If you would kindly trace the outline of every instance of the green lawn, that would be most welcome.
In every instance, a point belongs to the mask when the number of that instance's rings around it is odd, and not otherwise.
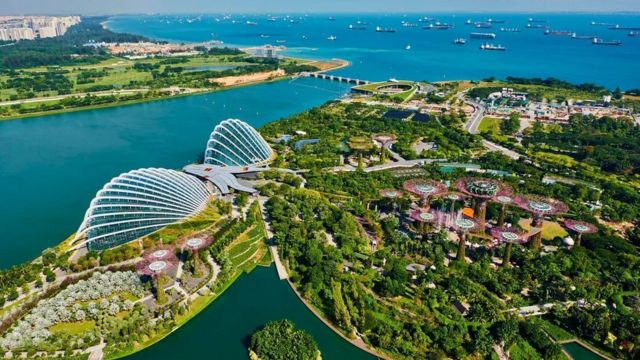
[[[526,341],[523,339],[514,344],[509,348],[510,358],[513,360],[541,360],[543,359],[541,355]]]
[[[501,119],[489,117],[484,117],[480,123],[478,129],[479,133],[486,132],[487,132],[491,134],[499,135],[501,132],[500,127]]]
[[[565,341],[569,340],[576,339],[576,336],[575,336],[564,329],[548,321],[544,320],[540,320],[540,323],[545,331],[556,341]]]
[[[80,335],[82,335],[96,327],[95,321],[91,320],[84,321],[67,323],[59,323],[52,326],[48,329],[54,334]]]
[[[556,222],[544,221],[542,228],[542,238],[545,240],[552,240],[556,237],[564,237],[568,235],[568,233],[560,224]],[[531,219],[521,219],[519,224],[524,230],[529,231],[531,222]]]

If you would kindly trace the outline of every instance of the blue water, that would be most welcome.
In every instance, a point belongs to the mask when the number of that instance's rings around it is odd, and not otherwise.
[[[209,134],[217,123],[230,117],[243,119],[255,127],[321,104],[348,90],[337,83],[313,79],[299,79],[292,83],[285,81],[207,94],[139,104],[135,105],[0,122],[0,262],[0,268],[30,260],[40,254],[41,250],[60,242],[76,230],[90,201],[98,190],[113,177],[123,172],[142,167],[180,168],[196,159],[204,150]]]
[[[589,40],[575,40],[565,37],[544,35],[542,29],[526,29],[528,14],[437,14],[441,22],[456,25],[452,30],[423,30],[417,20],[423,15],[368,15],[364,16],[346,15],[336,16],[334,21],[329,21],[325,15],[302,16],[299,23],[286,22],[281,18],[274,22],[267,21],[267,16],[251,15],[237,15],[227,21],[216,15],[188,16],[117,16],[107,23],[112,30],[136,33],[159,39],[184,42],[208,41],[214,39],[237,45],[260,45],[285,39],[289,55],[305,57],[340,58],[352,61],[354,66],[339,70],[336,74],[373,80],[384,80],[392,77],[407,79],[436,81],[458,79],[480,79],[492,76],[503,78],[509,75],[527,77],[554,77],[577,83],[592,82],[612,88],[619,86],[623,89],[640,88],[640,73],[638,67],[640,56],[640,38],[627,37],[628,31],[614,31],[605,26],[590,25],[592,21],[640,28],[640,15],[540,14],[534,17],[547,20],[551,29],[572,31],[580,35],[594,35],[606,40],[622,40],[623,46],[593,46]],[[453,40],[459,37],[468,38],[469,32],[495,32],[498,38],[491,43],[504,45],[509,49],[505,52],[480,51],[479,47],[483,40],[468,40],[466,45],[452,45]],[[481,21],[489,18],[506,20],[506,24],[494,24],[492,29],[478,29],[464,24],[465,20]],[[367,30],[349,30],[347,26],[359,20],[369,23]],[[397,33],[375,33],[375,26],[397,29]],[[519,27],[520,33],[500,32],[500,27]],[[402,27],[401,21],[416,23],[419,27]],[[337,36],[337,41],[326,40],[329,35]],[[256,21],[256,26],[247,25],[245,21]],[[411,44],[411,50],[404,49]]]

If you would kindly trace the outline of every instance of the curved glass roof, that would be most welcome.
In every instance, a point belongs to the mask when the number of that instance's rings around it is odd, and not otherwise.
[[[216,126],[210,136],[206,149],[204,163],[213,165],[224,166],[244,166],[248,165],[261,166],[268,164],[272,160],[274,153],[267,143],[258,132],[246,123],[236,119],[229,119],[222,122]]]
[[[173,170],[154,168],[147,168],[132,171],[120,175],[109,182],[97,193],[85,215],[84,219],[77,232],[73,243],[78,247],[87,244],[90,250],[101,250],[128,242],[153,232],[167,225],[178,222],[198,212],[204,208],[211,194],[203,182],[193,176]]]

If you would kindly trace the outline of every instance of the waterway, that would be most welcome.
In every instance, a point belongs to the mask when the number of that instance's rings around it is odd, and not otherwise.
[[[113,177],[136,168],[149,167],[179,168],[199,158],[215,125],[227,118],[239,118],[256,127],[322,104],[347,91],[345,85],[317,79],[299,79],[292,82],[284,81],[234,89],[226,91],[118,107],[0,122],[0,269],[26,261],[39,255],[42,250],[60,242],[77,229],[91,200],[99,189]]]
[[[299,300],[286,282],[278,279],[275,266],[267,267],[258,267],[253,272],[238,279],[222,296],[217,299],[201,313],[178,330],[152,347],[134,355],[129,359],[136,360],[177,359],[244,359],[248,358],[247,345],[251,334],[269,321],[287,318],[293,321],[296,326],[309,332],[317,342],[324,359],[339,360],[362,360],[375,358],[346,342],[328,328],[307,309]]]
[[[564,350],[570,355],[572,359],[581,360],[603,360],[603,358],[597,354],[588,349],[577,342],[569,342],[561,345]]]
[[[508,76],[535,77],[553,77],[577,83],[592,82],[612,88],[632,89],[640,87],[640,74],[637,70],[637,60],[640,56],[640,37],[629,37],[625,30],[609,30],[609,26],[593,26],[591,22],[615,24],[632,27],[640,27],[640,14],[446,14],[395,14],[337,15],[330,21],[327,15],[296,15],[286,20],[282,15],[271,22],[266,15],[235,15],[226,20],[221,15],[139,16],[117,16],[108,21],[108,27],[114,30],[135,33],[169,41],[192,42],[219,40],[227,44],[256,46],[268,43],[287,47],[287,54],[300,57],[339,58],[351,61],[353,66],[335,71],[335,74],[372,80],[384,80],[392,78],[435,81],[461,79],[481,79],[493,76],[500,78]],[[547,26],[552,30],[570,31],[580,35],[597,36],[605,40],[621,40],[622,46],[593,46],[590,39],[572,39],[568,36],[545,35],[543,29],[526,29],[529,16],[546,21],[531,24]],[[423,30],[425,23],[417,20],[426,15],[455,27],[448,30]],[[485,21],[490,18],[505,21],[488,29],[481,29],[465,24],[466,20]],[[495,40],[474,40],[468,35],[472,32],[489,32],[497,34]],[[478,48],[483,42],[504,45],[508,51],[483,51]],[[377,26],[396,29],[395,33],[375,32]],[[453,45],[455,38],[467,38],[467,45]],[[518,28],[520,32],[501,32],[503,28]],[[349,30],[350,23],[356,27],[363,26],[367,30]],[[417,26],[402,26],[403,21]],[[335,36],[337,40],[329,41],[328,36]],[[357,21],[367,24],[358,26]],[[287,42],[279,45],[278,40]]]

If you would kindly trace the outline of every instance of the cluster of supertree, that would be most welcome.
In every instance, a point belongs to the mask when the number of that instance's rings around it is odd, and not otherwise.
[[[202,277],[201,265],[201,261],[199,253],[204,249],[206,249],[212,243],[213,239],[212,235],[203,234],[196,237],[188,237],[181,239],[178,243],[183,253],[187,253],[190,254],[194,262],[194,277]]]
[[[424,179],[413,179],[403,182],[403,189],[412,196],[417,197],[420,201],[419,206],[412,209],[409,214],[409,218],[414,221],[418,232],[424,233],[428,230],[428,226],[435,226],[439,228],[449,217],[448,227],[458,233],[459,241],[457,259],[461,260],[465,259],[466,238],[468,234],[473,234],[483,237],[486,230],[486,209],[489,202],[497,203],[501,206],[497,225],[489,230],[491,242],[486,247],[492,247],[505,244],[505,249],[503,261],[503,266],[510,266],[510,258],[513,244],[523,244],[531,241],[531,248],[536,251],[540,249],[542,236],[541,231],[543,223],[545,217],[559,215],[566,213],[568,209],[566,204],[556,199],[537,196],[523,196],[515,195],[511,186],[501,181],[495,179],[478,177],[462,177],[455,182],[454,187],[457,191],[450,191],[447,185],[440,181]],[[524,232],[515,228],[505,226],[505,220],[507,207],[514,205],[532,214],[531,228],[529,232]],[[564,225],[570,230],[578,234],[575,245],[579,246],[582,235],[597,232],[596,225],[574,220],[565,220]],[[474,205],[473,216],[456,215],[455,208],[456,201],[465,201],[472,198]],[[442,212],[430,209],[431,199],[440,198],[451,201],[451,211],[448,215]],[[380,191],[380,196],[393,199],[402,197],[402,192],[394,189],[385,189]]]
[[[137,272],[143,275],[148,276],[152,279],[156,288],[157,300],[160,304],[165,301],[166,297],[164,293],[164,286],[161,280],[162,276],[172,274],[177,268],[179,261],[175,254],[175,249],[170,246],[161,246],[145,252],[142,256],[142,258],[136,265]]]

